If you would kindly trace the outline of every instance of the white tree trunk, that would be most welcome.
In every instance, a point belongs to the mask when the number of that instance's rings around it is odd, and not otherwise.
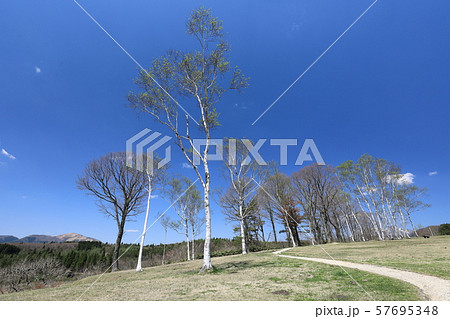
[[[244,221],[242,218],[240,221],[240,230],[241,238],[242,254],[246,254],[247,252],[245,238],[244,225]]]
[[[356,242],[355,241],[354,237],[353,232],[348,222],[347,216],[344,217],[347,227],[348,231],[350,235],[351,239],[352,242]]]
[[[191,248],[192,260],[195,260],[195,234],[196,230],[195,225],[196,227],[195,222],[192,222],[191,225],[191,237],[192,235],[191,242]],[[195,215],[196,217],[198,212],[196,210]]]
[[[415,226],[413,223],[410,213],[407,212],[408,219],[413,229],[416,236],[417,237],[419,237]]]
[[[188,220],[185,220],[185,226],[186,224],[185,231],[186,240],[187,250],[187,259],[188,261],[191,260],[190,255],[190,242],[189,233],[188,224]]]
[[[242,247],[242,254],[246,254],[247,252],[245,237],[244,220],[243,212],[243,208],[242,201],[239,205],[240,224],[241,245]]]
[[[142,233],[140,246],[138,260],[136,271],[142,271],[142,260],[143,248],[145,239],[145,235],[147,230],[147,226],[149,214],[151,197],[152,192],[151,183],[151,179],[150,175],[147,174],[149,182],[147,205],[146,213],[144,222],[143,233]]]
[[[205,159],[203,162],[205,171],[204,194],[204,200],[205,222],[205,236],[204,249],[203,264],[201,270],[202,271],[212,270],[211,257],[210,247],[211,239],[211,225],[210,202],[209,196],[210,190],[210,178],[208,164],[207,160],[205,155]]]

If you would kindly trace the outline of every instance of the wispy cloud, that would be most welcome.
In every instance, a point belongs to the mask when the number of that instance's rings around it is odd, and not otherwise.
[[[439,173],[436,171],[431,171],[433,172],[429,172],[428,175],[431,176],[436,175]]]
[[[386,182],[389,183],[393,182],[398,184],[401,185],[406,185],[413,184],[414,182],[415,175],[411,173],[404,173],[406,174],[390,175],[386,177]]]
[[[151,197],[152,199],[157,198],[158,198],[158,195],[151,195]]]
[[[411,173],[405,173],[398,179],[397,183],[407,185],[414,183],[414,179],[415,175]]]
[[[182,168],[192,168],[192,166],[188,163],[184,162],[183,164],[182,162]]]
[[[240,108],[242,110],[247,110],[248,108],[248,106],[236,103],[233,105],[235,108]]]
[[[2,147],[1,152],[1,154],[9,158],[10,159],[15,160],[16,158],[16,157],[9,153],[4,149]]]
[[[134,233],[138,232],[138,230],[125,230],[126,233]]]
[[[40,68],[36,66],[35,67],[35,71],[37,74],[41,73],[41,68]]]

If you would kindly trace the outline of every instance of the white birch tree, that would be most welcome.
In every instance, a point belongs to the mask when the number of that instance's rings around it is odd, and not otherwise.
[[[227,59],[227,55],[230,50],[229,45],[223,40],[224,36],[222,21],[212,16],[210,11],[205,8],[201,8],[192,12],[186,23],[187,33],[197,39],[198,49],[192,52],[170,51],[164,56],[155,60],[150,69],[142,71],[135,82],[139,88],[140,92],[128,94],[128,99],[131,107],[148,113],[171,130],[176,138],[177,144],[188,162],[193,168],[202,184],[205,218],[205,238],[202,271],[212,270],[210,249],[211,237],[211,211],[210,204],[211,178],[209,164],[209,152],[211,144],[211,130],[219,125],[216,106],[225,92],[229,90],[235,90],[239,91],[247,86],[247,80],[238,68],[232,69]],[[197,107],[200,114],[197,121],[192,117],[186,115],[184,133],[181,127],[179,112],[180,105],[173,96],[190,98]],[[205,147],[203,151],[194,145],[190,130],[190,120],[194,121],[198,128],[203,132],[205,140]],[[201,169],[194,163],[193,155],[200,159]]]
[[[141,237],[140,245],[137,264],[136,271],[142,271],[142,262],[143,250],[145,242],[145,238],[146,234],[152,196],[153,192],[158,189],[164,185],[167,179],[167,173],[168,166],[166,165],[160,168],[158,166],[156,163],[159,163],[159,159],[156,155],[150,162],[145,154],[140,154],[142,160],[149,165],[153,165],[153,170],[150,171],[148,167],[144,168],[144,173],[146,177],[147,181],[147,195],[146,212],[144,220],[143,231]],[[127,156],[132,155],[133,154],[127,154]]]
[[[267,175],[267,171],[255,161],[251,161],[249,155],[249,151],[243,141],[230,138],[225,140],[224,151],[224,165],[226,168],[225,176],[230,185],[229,189],[222,197],[220,202],[228,218],[239,222],[242,254],[247,254],[246,239],[247,235],[245,231],[245,220],[256,210],[246,208],[252,199],[256,196],[259,185],[255,180],[262,184]]]

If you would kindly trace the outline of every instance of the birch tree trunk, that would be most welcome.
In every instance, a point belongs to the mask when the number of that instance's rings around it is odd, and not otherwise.
[[[195,260],[195,233],[196,229],[195,227],[195,223],[192,223],[191,226],[191,248],[192,260]]]
[[[147,228],[150,206],[152,190],[151,185],[151,178],[147,173],[149,186],[148,190],[147,205],[146,212],[143,229],[143,233],[142,233],[140,246],[138,260],[136,271],[142,271],[142,260],[143,250]]]
[[[244,226],[244,221],[242,218],[240,221],[240,230],[241,238],[242,254],[246,254],[247,253],[245,237]]]
[[[190,253],[190,243],[189,232],[188,225],[188,221],[186,218],[185,223],[186,226],[185,229],[186,242],[187,248],[187,259],[188,261],[191,260]]]
[[[210,177],[208,164],[207,160],[204,160],[203,163],[205,171],[204,192],[204,199],[205,221],[205,236],[204,249],[203,264],[201,270],[202,271],[212,270],[211,257],[210,247],[211,239],[211,225],[210,202],[209,196],[210,192]],[[209,145],[208,143],[207,149]]]

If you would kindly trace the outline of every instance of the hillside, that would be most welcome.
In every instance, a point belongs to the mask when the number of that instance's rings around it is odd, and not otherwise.
[[[434,225],[430,226],[424,227],[416,230],[419,237],[426,236],[433,236],[437,235],[440,227],[439,225]]]
[[[213,258],[214,271],[207,273],[199,274],[202,261],[198,260],[148,268],[141,272],[131,270],[105,274],[97,282],[98,276],[92,276],[75,282],[52,288],[25,291],[0,295],[0,300],[164,300],[273,300],[278,301],[291,300],[371,300],[352,279],[338,267],[303,261],[291,260],[280,258],[269,252],[247,254]],[[415,287],[397,280],[356,270],[345,269],[357,282],[361,282],[375,300],[421,300],[421,296]]]
[[[0,243],[48,243],[52,242],[57,243],[69,242],[92,241],[99,241],[99,240],[89,237],[74,233],[68,233],[60,235],[56,236],[42,235],[35,234],[23,237],[24,238],[18,238],[14,236],[4,235],[0,235]]]
[[[89,237],[84,236],[79,234],[73,233],[68,233],[60,235],[54,237],[58,238],[61,242],[66,242],[70,241],[70,242],[89,241],[99,241],[99,240]]]
[[[446,279],[450,279],[450,236],[434,236],[430,238],[415,238],[400,240],[372,241],[353,243],[334,243],[320,246],[297,247],[285,253],[288,255],[318,258],[331,259],[330,255],[337,260],[384,266],[426,274]]]
[[[0,243],[9,243],[14,242],[20,238],[14,237],[16,236],[4,235],[0,235]]]

